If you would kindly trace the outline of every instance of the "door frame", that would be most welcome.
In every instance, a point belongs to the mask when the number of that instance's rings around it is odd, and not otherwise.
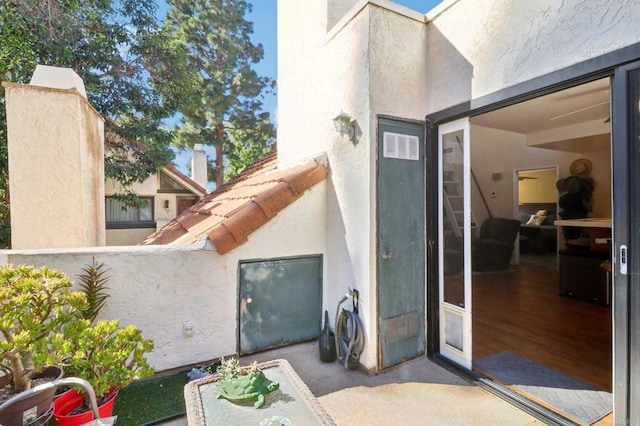
[[[611,79],[612,124],[611,128],[613,213],[614,225],[613,229],[614,303],[612,307],[614,344],[613,349],[613,373],[614,423],[626,424],[631,418],[640,420],[640,404],[633,405],[629,377],[633,359],[635,368],[639,370],[640,356],[631,353],[631,348],[640,346],[640,342],[632,342],[630,324],[640,325],[640,318],[633,318],[631,314],[640,317],[640,300],[629,301],[630,280],[632,275],[635,287],[640,285],[639,271],[633,271],[640,266],[640,232],[634,232],[640,225],[640,218],[633,218],[629,213],[629,205],[637,205],[640,209],[640,199],[634,200],[629,181],[631,169],[636,182],[640,182],[640,167],[633,168],[627,123],[627,81],[621,81],[629,70],[640,66],[640,43],[631,45],[541,76],[466,102],[426,115],[427,191],[427,200],[437,199],[439,190],[437,165],[438,145],[438,126],[462,118],[475,116],[561,90],[606,77]],[[436,203],[427,203],[427,328],[428,355],[478,379],[477,374],[441,358],[439,343],[440,338],[439,295],[438,211]],[[561,422],[562,418],[539,409],[506,389],[498,388],[480,379],[479,384],[507,399],[521,408],[542,419]],[[617,256],[623,244],[633,248],[629,255],[629,274],[625,276],[620,273]],[[639,336],[640,330],[635,330],[635,336]],[[634,310],[629,306],[633,302]]]
[[[469,369],[472,367],[472,320],[471,259],[470,255],[471,249],[471,178],[470,155],[470,123],[468,118],[462,118],[439,126],[438,145],[438,170],[442,170],[444,162],[444,135],[460,131],[462,132],[462,147],[463,165],[462,170],[463,198],[463,298],[464,302],[463,306],[458,306],[444,300],[444,287],[445,283],[444,272],[445,257],[441,255],[444,249],[443,232],[443,224],[440,219],[444,216],[444,194],[443,190],[438,190],[438,238],[441,243],[437,248],[439,257],[438,268],[440,272],[439,281],[439,300],[440,318],[444,318],[447,312],[449,319],[460,318],[460,338],[458,342],[461,348],[451,345],[447,345],[447,326],[446,321],[440,320],[440,353],[447,358]],[[443,173],[439,173],[438,188],[444,188]]]
[[[631,401],[638,401],[639,391],[637,383],[640,377],[639,367],[640,357],[637,353],[640,344],[638,340],[640,329],[640,295],[639,291],[640,279],[637,272],[640,262],[640,233],[632,231],[640,226],[640,219],[631,213],[640,209],[640,196],[631,188],[637,188],[640,178],[638,167],[640,156],[637,151],[637,146],[632,140],[640,131],[636,128],[636,135],[632,134],[629,115],[632,108],[637,108],[636,114],[640,116],[640,106],[629,95],[629,86],[628,73],[640,70],[640,60],[618,67],[612,77],[612,139],[619,142],[612,151],[614,190],[614,194],[620,194],[627,203],[613,203],[613,244],[614,270],[613,304],[615,311],[613,352],[614,372],[613,388],[614,394],[614,424],[636,424],[640,419],[640,404],[633,405]],[[623,271],[620,265],[621,251],[625,245],[628,251],[628,271]],[[615,413],[625,413],[624,417],[620,415]]]

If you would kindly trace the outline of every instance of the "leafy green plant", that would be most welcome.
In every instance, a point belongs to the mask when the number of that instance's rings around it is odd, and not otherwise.
[[[149,377],[153,375],[154,371],[145,359],[145,354],[153,349],[154,345],[152,341],[144,338],[140,330],[132,325],[121,327],[118,320],[98,320],[93,326],[88,319],[82,319],[65,325],[66,340],[60,342],[66,356],[62,365],[66,375],[83,378],[90,383],[98,397],[107,395],[112,386],[123,387],[135,380]]]
[[[88,305],[86,294],[82,291],[71,291],[72,283],[64,273],[44,267],[37,269],[32,266],[21,266],[1,265],[0,270],[0,372],[9,377],[14,385],[14,391],[19,392],[31,388],[31,375],[47,366],[54,365],[62,367],[66,375],[79,377],[89,381],[98,396],[106,395],[112,386],[122,387],[137,379],[151,376],[154,372],[144,355],[153,349],[153,342],[143,337],[141,331],[133,325],[121,327],[118,320],[99,320],[93,324],[91,320],[83,318]]]
[[[90,322],[94,322],[98,314],[105,304],[109,295],[106,291],[110,289],[106,286],[111,277],[106,274],[111,270],[105,268],[104,263],[97,263],[93,257],[92,264],[85,265],[82,269],[83,273],[77,276],[80,280],[80,287],[86,296],[88,304],[86,308],[81,311],[81,315],[84,319],[88,319]]]
[[[31,386],[31,375],[49,365],[57,365],[63,356],[58,350],[60,342],[65,340],[63,329],[65,325],[75,321],[78,311],[87,307],[84,293],[71,290],[72,282],[62,273],[45,267],[37,269],[32,266],[21,266],[1,265],[0,270],[0,370],[11,377],[15,392],[27,391]]]

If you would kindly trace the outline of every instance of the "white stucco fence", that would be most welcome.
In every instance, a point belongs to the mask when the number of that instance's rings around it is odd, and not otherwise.
[[[110,269],[109,298],[99,317],[109,319],[119,319],[122,325],[134,324],[142,330],[144,337],[154,340],[155,348],[148,358],[156,372],[209,361],[236,353],[237,347],[238,263],[242,260],[267,259],[325,253],[325,213],[326,183],[321,182],[269,222],[249,236],[249,242],[220,257],[207,241],[189,246],[141,246],[30,250],[12,250],[0,251],[0,264],[45,266],[63,271],[76,283],[83,266],[91,263],[93,258]],[[187,337],[183,331],[185,321],[192,325],[193,335]],[[328,290],[324,288],[325,301]]]

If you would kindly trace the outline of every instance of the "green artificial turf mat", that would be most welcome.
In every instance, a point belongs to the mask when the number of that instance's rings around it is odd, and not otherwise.
[[[132,384],[121,390],[116,400],[114,408],[114,415],[117,415],[117,426],[138,426],[185,413],[184,387],[188,382],[186,371],[174,375]]]

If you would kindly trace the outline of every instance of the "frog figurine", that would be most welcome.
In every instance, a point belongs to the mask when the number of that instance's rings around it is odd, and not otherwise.
[[[240,402],[256,400],[254,404],[254,408],[261,408],[265,406],[265,395],[278,389],[280,383],[267,379],[261,370],[250,371],[247,375],[229,375],[223,378],[220,384],[217,394],[218,399],[223,398],[233,402]]]

